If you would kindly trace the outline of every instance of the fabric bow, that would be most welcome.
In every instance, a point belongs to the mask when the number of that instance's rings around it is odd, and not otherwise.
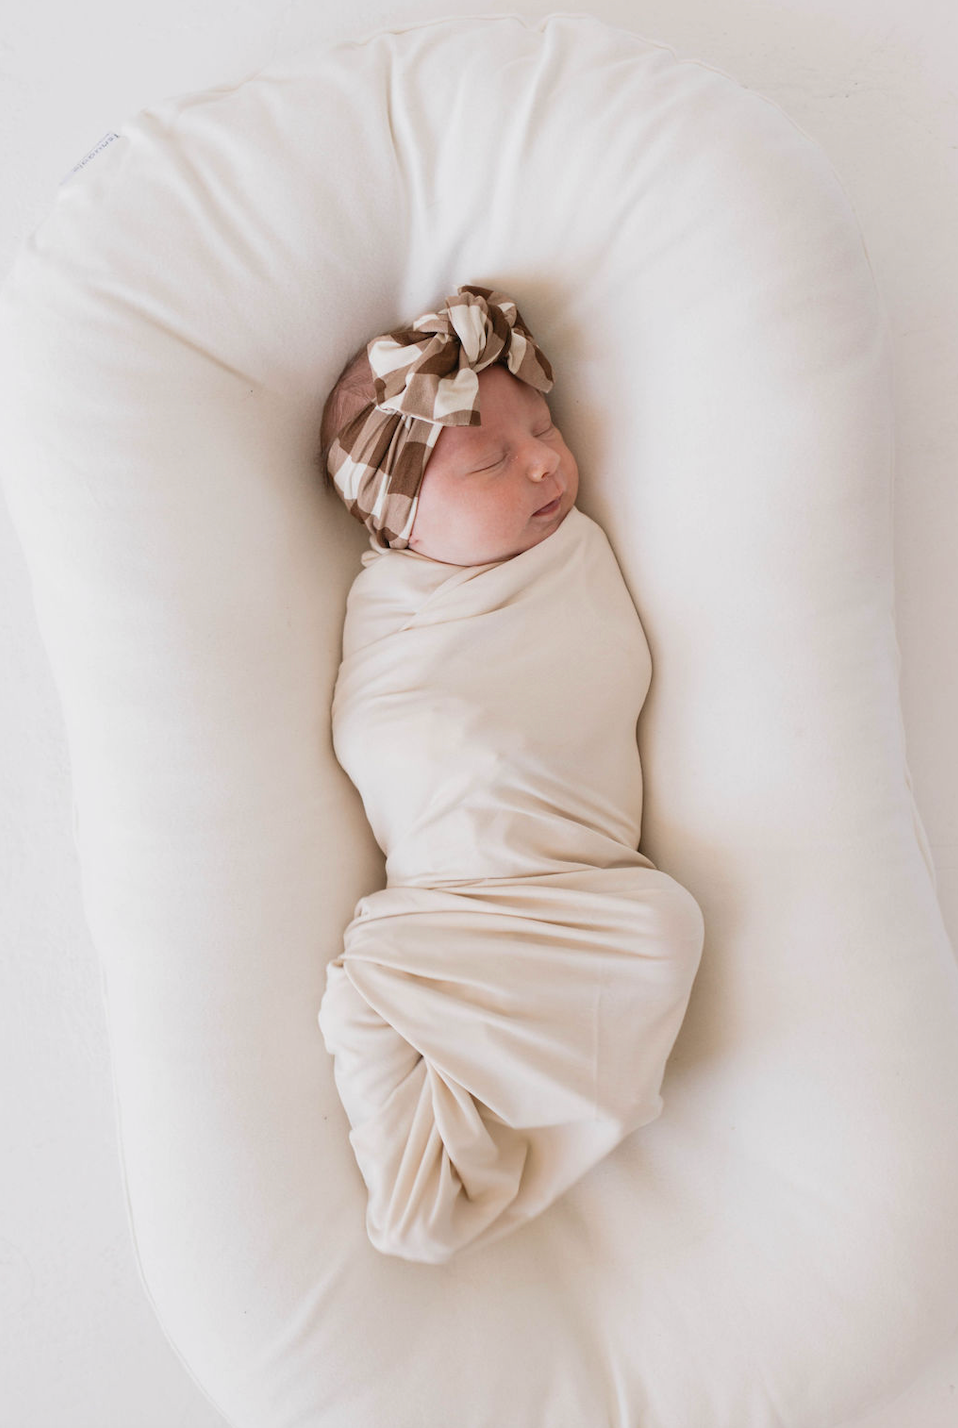
[[[513,375],[545,394],[554,386],[553,370],[523,321],[515,302],[501,291],[464,284],[434,312],[425,313],[411,324],[375,338],[366,345],[376,396],[340,429],[328,450],[327,469],[350,514],[365,524],[379,547],[401,549],[408,546],[426,466],[444,426],[480,426],[478,371],[502,361]]]

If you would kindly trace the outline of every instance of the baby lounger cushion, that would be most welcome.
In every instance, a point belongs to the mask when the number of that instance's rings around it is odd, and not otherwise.
[[[313,51],[236,83],[144,109],[58,192],[52,211],[23,244],[2,292],[3,471],[68,729],[85,908],[102,960],[123,1164],[138,1259],[159,1318],[196,1379],[235,1428],[582,1428],[836,1428],[910,1382],[958,1326],[958,1253],[952,1223],[958,1179],[958,981],[908,776],[898,694],[890,531],[891,411],[886,324],[853,212],[824,155],[777,108],[715,70],[587,16],[495,16],[437,21]],[[319,480],[313,456],[324,395],[356,344],[421,313],[465,282],[509,292],[557,370],[551,406],[582,473],[578,507],[606,533],[648,637],[653,679],[637,730],[645,783],[641,851],[694,895],[706,925],[701,965],[662,1087],[663,1107],[527,1225],[441,1264],[412,1263],[376,1250],[364,1229],[366,1195],[316,1017],[327,974],[359,901],[384,885],[384,864],[355,789],[334,757],[329,726],[345,603],[367,536]]]

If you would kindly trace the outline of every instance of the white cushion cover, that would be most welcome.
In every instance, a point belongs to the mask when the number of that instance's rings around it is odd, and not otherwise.
[[[124,1171],[139,1264],[162,1323],[198,1381],[236,1428],[582,1428],[833,1428],[909,1381],[957,1327],[958,980],[908,772],[898,693],[890,516],[893,444],[886,322],[854,214],[824,154],[773,105],[716,70],[588,16],[446,18],[307,53],[233,84],[146,108],[58,192],[50,213],[24,243],[0,297],[3,475],[67,725],[86,913],[102,959]],[[606,531],[648,636],[654,676],[638,730],[645,786],[642,851],[693,893],[705,916],[703,961],[663,1086],[664,1108],[538,1218],[503,1240],[437,1267],[380,1255],[364,1233],[365,1194],[316,1019],[326,971],[359,898],[382,884],[384,863],[328,736],[345,601],[367,534],[323,488],[313,461],[323,398],[357,343],[414,317],[466,282],[509,292],[557,371],[552,410],[581,467],[580,507]]]

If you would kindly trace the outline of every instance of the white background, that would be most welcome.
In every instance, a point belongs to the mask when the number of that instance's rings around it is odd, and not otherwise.
[[[26,568],[4,505],[0,502],[0,1055],[4,1092],[0,1114],[0,1394],[4,1421],[21,1428],[211,1428],[222,1423],[169,1347],[140,1286],[127,1224],[114,1129],[108,1050],[95,954],[83,921],[72,829],[68,758],[56,695],[36,627]],[[953,945],[958,944],[958,495],[958,9],[946,0],[588,0],[568,10],[591,13],[722,70],[778,103],[828,154],[855,209],[891,325],[896,388],[895,562],[903,714],[916,797],[934,854],[940,900]],[[43,219],[60,180],[104,134],[148,104],[238,78],[304,46],[445,15],[507,12],[543,17],[553,6],[374,0],[168,0],[151,8],[100,0],[79,5],[31,0],[0,27],[0,281],[22,240]],[[941,1363],[908,1398],[869,1420],[869,1428],[952,1428],[958,1421],[958,1372]]]

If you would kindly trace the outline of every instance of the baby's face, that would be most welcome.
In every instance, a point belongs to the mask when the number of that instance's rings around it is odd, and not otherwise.
[[[477,565],[511,558],[543,540],[558,528],[576,501],[579,477],[576,461],[553,422],[546,397],[514,376],[499,362],[478,373],[481,425],[473,427],[443,427],[425,469],[409,547],[420,554],[453,565]],[[550,509],[538,514],[550,502]]]

